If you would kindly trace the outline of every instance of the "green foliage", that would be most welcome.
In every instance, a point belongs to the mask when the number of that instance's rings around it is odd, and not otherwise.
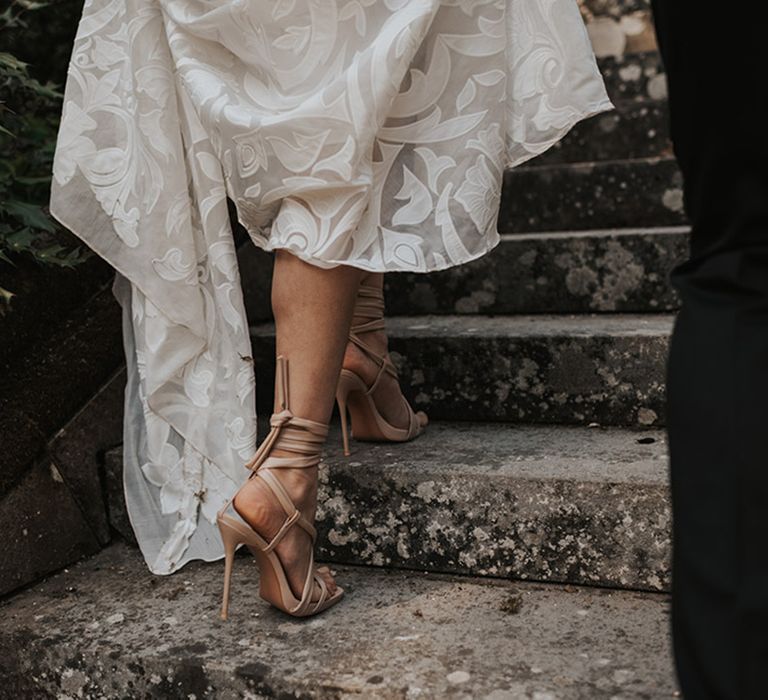
[[[52,165],[63,95],[51,81],[43,84],[29,74],[29,65],[8,52],[0,52],[0,266],[13,265],[16,256],[29,256],[40,264],[73,267],[90,256],[90,252],[72,244],[72,235],[48,214]],[[34,2],[30,0],[12,0],[11,5],[0,14],[0,41],[10,32],[17,39],[27,27],[27,13],[39,11],[50,6],[51,2]],[[0,286],[0,306],[14,295]]]

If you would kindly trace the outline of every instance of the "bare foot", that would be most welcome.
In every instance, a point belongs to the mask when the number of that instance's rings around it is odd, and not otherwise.
[[[253,477],[244,484],[235,496],[233,504],[236,511],[258,534],[268,541],[274,537],[288,517],[269,486],[261,478]],[[274,550],[284,567],[289,584],[296,598],[300,599],[302,595],[312,543],[309,534],[301,526],[293,525],[279,542]],[[313,524],[315,516],[317,493],[317,467],[291,469],[287,468],[274,469],[273,473],[280,481],[304,517]],[[316,569],[327,585],[330,596],[336,592],[336,583],[327,567],[323,566]],[[289,451],[274,448],[269,456],[280,457],[290,457],[295,455]],[[319,600],[321,593],[320,586],[315,583],[311,601]]]

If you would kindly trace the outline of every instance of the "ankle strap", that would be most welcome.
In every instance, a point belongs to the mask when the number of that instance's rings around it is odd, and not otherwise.
[[[353,315],[358,317],[372,319],[379,319],[383,317],[385,306],[383,292],[382,288],[375,286],[359,285],[354,307]]]
[[[355,317],[369,319],[361,323],[353,324],[350,328],[349,339],[378,364],[378,371],[374,382],[368,389],[368,393],[372,393],[378,385],[385,372],[396,378],[398,377],[397,372],[388,355],[381,355],[361,339],[359,334],[385,329],[384,312],[385,307],[383,291],[379,286],[359,285],[353,313]]]
[[[303,418],[297,417],[289,410],[287,359],[282,355],[277,358],[275,390],[278,404],[282,410],[273,414],[270,418],[271,430],[254,455],[244,466],[254,472],[263,466],[271,468],[292,467],[312,467],[319,463],[322,449],[329,430],[329,424]],[[268,457],[273,448],[285,450],[300,454],[289,457]]]

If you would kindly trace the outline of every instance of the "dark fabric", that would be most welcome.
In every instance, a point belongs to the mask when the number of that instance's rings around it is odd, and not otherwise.
[[[766,104],[768,84],[765,24],[729,5],[710,6],[689,0],[653,0],[656,28],[668,77],[673,145],[683,173],[686,210],[692,224],[690,259],[673,270],[672,283],[683,299],[672,337],[668,367],[668,426],[673,512],[673,572],[672,625],[677,671],[686,700],[768,698],[768,411],[768,130]]]

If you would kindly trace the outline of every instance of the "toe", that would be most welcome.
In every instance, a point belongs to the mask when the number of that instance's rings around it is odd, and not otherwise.
[[[322,577],[328,588],[330,594],[333,595],[335,592],[337,587],[334,579],[328,567],[326,566],[322,566],[317,568],[318,574]]]
[[[421,427],[422,428],[426,427],[429,421],[427,414],[422,411],[417,411],[416,415],[419,421],[419,423]]]

